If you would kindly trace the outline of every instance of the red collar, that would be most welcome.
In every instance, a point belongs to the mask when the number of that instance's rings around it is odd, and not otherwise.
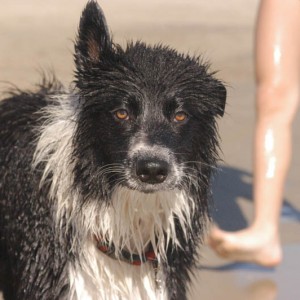
[[[100,240],[96,237],[97,247],[98,249],[110,257],[117,260],[120,260],[127,263],[132,265],[139,266],[144,263],[149,262],[147,261],[156,263],[157,262],[157,258],[152,248],[146,252],[142,254],[142,257],[138,254],[131,253],[125,250],[121,250],[118,257],[115,254],[115,247],[113,244],[109,246],[109,243],[104,240]]]

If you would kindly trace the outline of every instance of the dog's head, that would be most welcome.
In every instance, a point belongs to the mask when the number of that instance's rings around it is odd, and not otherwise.
[[[216,116],[223,116],[226,96],[226,90],[222,83],[209,72],[207,64],[202,63],[200,59],[180,54],[170,48],[159,45],[151,47],[139,42],[128,44],[125,50],[113,43],[102,11],[96,2],[90,0],[83,13],[80,21],[79,32],[75,46],[76,82],[81,106],[75,140],[75,154],[78,158],[75,172],[77,181],[81,183],[83,194],[90,195],[99,190],[105,195],[113,190],[116,185],[148,193],[158,191],[184,188],[188,184],[203,181],[207,182],[211,168],[215,162],[217,145]]]

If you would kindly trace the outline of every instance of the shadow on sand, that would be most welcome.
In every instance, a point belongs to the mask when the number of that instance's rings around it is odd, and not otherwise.
[[[236,231],[244,228],[248,226],[248,222],[241,209],[237,200],[241,198],[245,200],[253,202],[252,191],[252,174],[246,171],[226,166],[221,166],[219,171],[214,178],[213,189],[214,204],[211,208],[211,215],[220,228],[230,231]],[[300,222],[300,211],[296,208],[285,198],[281,214],[281,218],[288,221]]]

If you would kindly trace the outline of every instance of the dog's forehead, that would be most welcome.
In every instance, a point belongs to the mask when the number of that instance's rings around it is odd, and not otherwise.
[[[152,56],[148,57],[144,57],[144,60],[140,61],[140,57],[138,56],[131,60],[133,72],[129,78],[124,78],[131,86],[133,92],[142,103],[150,108],[150,109],[159,106],[168,106],[170,109],[186,103],[189,99],[201,98],[201,95],[206,93],[207,82],[210,82],[208,75],[203,68],[195,62],[180,57],[174,56],[174,60],[170,59],[168,60],[164,58],[160,59],[156,57],[151,61]]]
[[[207,77],[207,66],[201,63],[198,58],[185,55],[179,53],[175,50],[162,46],[148,46],[142,43],[137,43],[130,46],[124,53],[126,62],[141,76],[140,79],[149,81],[151,79],[161,87],[166,84],[169,85],[173,83],[183,83],[184,80],[191,79],[199,76],[203,77]]]

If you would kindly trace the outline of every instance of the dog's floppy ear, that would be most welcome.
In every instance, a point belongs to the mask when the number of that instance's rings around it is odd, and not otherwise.
[[[75,45],[75,59],[77,67],[81,67],[85,64],[91,64],[99,62],[102,56],[109,51],[111,51],[112,45],[110,36],[104,15],[102,10],[96,1],[90,0],[83,11],[80,21],[78,34],[77,39]]]
[[[221,81],[217,80],[216,79],[213,89],[212,95],[214,99],[215,105],[215,112],[222,117],[223,117],[225,111],[226,99],[227,95],[227,91],[225,87]]]

